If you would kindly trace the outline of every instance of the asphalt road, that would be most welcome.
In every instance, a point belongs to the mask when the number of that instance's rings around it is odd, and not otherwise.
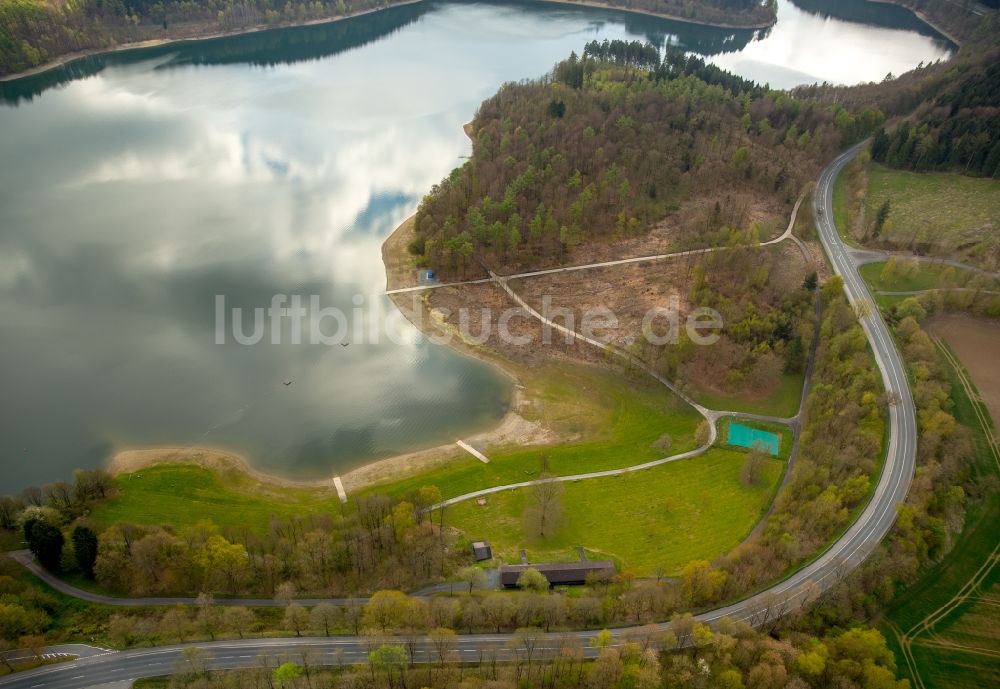
[[[857,566],[889,531],[895,518],[898,504],[904,499],[914,472],[916,443],[915,411],[903,363],[884,322],[874,307],[861,321],[887,389],[896,394],[898,401],[889,408],[890,440],[884,468],[872,498],[856,522],[832,546],[809,565],[765,591],[737,603],[696,616],[701,622],[712,622],[725,616],[757,624],[795,609],[839,581],[846,572]],[[0,687],[15,689],[82,689],[141,677],[168,674],[186,663],[185,649],[201,648],[207,667],[220,669],[258,666],[267,657],[292,656],[304,647],[310,649],[315,664],[358,663],[366,657],[366,641],[357,637],[252,639],[133,650],[91,657],[26,672],[0,679]],[[856,146],[832,162],[820,175],[813,204],[820,238],[836,273],[843,277],[848,298],[855,304],[873,301],[831,219],[833,179],[858,151]],[[484,653],[508,653],[509,634],[460,635],[456,648],[463,660],[472,661]],[[594,632],[584,632],[565,635],[548,635],[539,646],[554,649],[562,636],[584,641]],[[415,657],[418,661],[433,659],[425,642],[420,642]],[[616,630],[619,639],[627,630]]]

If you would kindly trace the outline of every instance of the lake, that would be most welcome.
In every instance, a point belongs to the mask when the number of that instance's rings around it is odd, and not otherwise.
[[[899,7],[856,2],[780,2],[779,23],[768,31],[725,30],[594,8],[528,3],[421,2],[339,22],[86,58],[43,74],[0,85],[0,366],[5,374],[0,394],[0,493],[70,477],[73,468],[98,466],[118,449],[151,446],[212,446],[242,453],[263,470],[293,477],[328,477],[377,458],[457,439],[501,419],[510,402],[511,382],[490,367],[426,341],[399,318],[385,295],[380,245],[395,226],[414,211],[421,197],[471,151],[461,127],[502,82],[539,76],[591,39],[628,38],[682,46],[745,76],[782,88],[822,80],[847,84],[877,79],[949,55],[950,45]],[[372,341],[348,331],[328,345],[296,343],[284,328],[278,343],[239,344],[230,332],[218,345],[216,300],[221,294],[228,308],[267,309],[275,295],[315,296],[324,307],[362,310],[370,322],[394,321],[396,337]]]

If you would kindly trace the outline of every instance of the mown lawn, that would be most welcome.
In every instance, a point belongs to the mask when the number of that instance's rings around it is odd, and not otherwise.
[[[695,432],[702,419],[692,408],[657,383],[625,378],[621,372],[590,367],[560,366],[541,374],[533,374],[533,380],[525,382],[528,388],[537,392],[540,403],[535,415],[547,425],[579,439],[548,446],[485,448],[490,464],[463,457],[450,464],[371,489],[400,496],[412,489],[428,485],[437,486],[446,499],[482,488],[531,480],[543,472],[555,475],[569,475],[630,466],[692,449],[696,446]],[[669,436],[669,443],[660,443],[664,436]]]
[[[940,264],[933,264],[925,261],[913,262],[899,261],[894,271],[886,271],[887,262],[872,263],[862,266],[859,271],[868,284],[876,290],[901,292],[956,287],[976,287],[993,290],[1000,289],[1000,283],[971,271]]]
[[[142,524],[168,524],[175,527],[185,527],[206,519],[221,527],[237,529],[249,528],[257,532],[267,531],[271,517],[285,518],[321,512],[339,512],[340,504],[335,492],[330,490],[288,489],[259,486],[244,478],[219,474],[200,467],[180,465],[165,465],[143,469],[139,472],[118,477],[119,495],[95,507],[90,516],[97,523],[107,525],[117,522],[128,522]]]
[[[914,249],[921,243],[931,252],[946,255],[954,252],[960,247],[962,252],[973,258],[983,255],[998,242],[997,221],[1000,216],[1000,181],[966,176],[953,173],[918,173],[891,169],[874,163],[868,170],[868,189],[865,201],[866,218],[874,219],[885,200],[890,199],[889,223],[879,239],[891,242],[902,249]]]
[[[803,381],[803,374],[782,373],[779,383],[773,394],[768,397],[760,399],[749,398],[744,396],[731,396],[699,390],[696,394],[697,401],[709,408],[722,411],[735,411],[760,414],[781,417],[792,417],[798,412],[801,396]]]
[[[784,462],[767,458],[758,484],[748,488],[739,479],[747,453],[715,447],[702,456],[618,477],[565,483],[560,524],[553,536],[542,540],[525,535],[524,513],[531,489],[522,489],[489,496],[486,507],[470,500],[447,508],[444,522],[463,531],[469,539],[489,539],[495,555],[509,562],[519,562],[519,549],[525,548],[531,561],[578,559],[576,547],[585,547],[591,556],[613,558],[622,568],[641,576],[653,574],[660,567],[665,574],[675,574],[692,559],[711,559],[733,548],[746,536],[767,509],[784,469]]]

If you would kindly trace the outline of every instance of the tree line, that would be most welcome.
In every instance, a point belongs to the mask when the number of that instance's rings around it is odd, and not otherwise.
[[[341,16],[397,4],[398,0],[81,0],[70,3],[43,3],[36,0],[0,0],[0,75],[14,73],[44,64],[64,54],[80,51],[111,48],[119,44],[157,38],[181,37],[265,25],[278,25]]]

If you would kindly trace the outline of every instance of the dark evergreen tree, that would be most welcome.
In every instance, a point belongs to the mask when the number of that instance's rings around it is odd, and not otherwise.
[[[78,567],[89,578],[94,578],[94,568],[98,553],[98,538],[96,533],[88,527],[82,526],[76,526],[73,531],[71,537],[75,559]]]
[[[29,548],[43,566],[53,572],[59,572],[61,568],[61,558],[65,540],[62,532],[59,528],[42,521],[34,521],[30,529],[30,535],[28,539]]]

